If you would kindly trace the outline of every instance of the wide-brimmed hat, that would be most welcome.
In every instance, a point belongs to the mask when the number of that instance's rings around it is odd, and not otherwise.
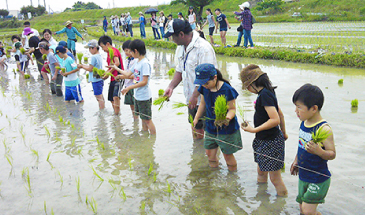
[[[68,20],[65,25],[67,26],[71,24],[73,24],[73,22],[69,20]]]
[[[92,40],[90,40],[87,44],[87,45],[83,47],[87,48],[92,48],[100,46],[98,45],[98,41],[94,39]]]
[[[247,89],[248,87],[249,86],[255,81],[262,75],[265,74],[259,67],[259,66],[252,64],[250,64],[242,70],[240,74],[241,80],[243,84],[243,89]]]
[[[25,29],[24,27],[23,33],[24,31],[24,35],[28,35],[34,33],[31,29],[30,27],[26,27]]]
[[[248,2],[244,2],[243,4],[239,5],[240,9],[244,10],[242,9],[246,8],[249,8],[250,7],[250,3]]]

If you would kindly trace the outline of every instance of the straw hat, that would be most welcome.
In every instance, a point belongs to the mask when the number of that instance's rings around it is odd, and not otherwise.
[[[247,89],[248,87],[249,86],[255,81],[262,75],[265,74],[259,67],[259,66],[252,64],[250,64],[242,70],[240,74],[241,80],[243,84],[243,89]]]
[[[71,24],[73,24],[73,22],[72,22],[69,20],[68,20],[65,25],[67,26]]]

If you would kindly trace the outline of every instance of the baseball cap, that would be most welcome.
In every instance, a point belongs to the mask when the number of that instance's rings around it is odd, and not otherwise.
[[[193,6],[189,6],[189,10],[191,9],[195,9],[194,8]]]
[[[86,48],[92,48],[100,46],[98,45],[98,41],[94,39],[92,40],[90,40],[85,47]]]
[[[68,47],[67,46],[67,42],[64,41],[60,41],[58,44],[58,46]]]
[[[196,78],[194,82],[194,84],[203,85],[207,83],[214,75],[217,75],[217,71],[214,65],[212,64],[204,63],[206,64],[201,64],[197,66],[195,70]]]
[[[177,14],[182,16],[183,15],[182,12],[177,12],[179,13]]]
[[[169,37],[175,33],[178,33],[182,31],[182,32],[187,33],[192,31],[192,29],[188,21],[184,21],[179,19],[174,19],[168,24],[167,33],[165,33],[164,38],[168,38]]]
[[[55,50],[56,54],[61,53],[66,53],[66,49],[62,46],[61,45],[57,46]]]

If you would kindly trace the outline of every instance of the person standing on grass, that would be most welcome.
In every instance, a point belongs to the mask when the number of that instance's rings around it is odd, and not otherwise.
[[[211,9],[207,8],[209,9],[206,9],[207,18],[205,23],[203,24],[202,29],[207,23],[209,27],[209,34],[210,40],[212,45],[215,45],[213,37],[213,35],[216,23],[215,22],[214,16],[211,10]]]
[[[240,75],[243,86],[243,89],[246,89],[250,92],[258,95],[255,103],[254,124],[255,128],[247,123],[241,126],[244,131],[252,133],[255,133],[255,139],[253,140],[254,160],[257,164],[257,171],[258,175],[257,180],[258,183],[267,183],[269,175],[272,183],[275,187],[278,196],[286,196],[288,193],[285,185],[282,179],[281,170],[284,166],[285,144],[285,140],[289,137],[286,133],[284,116],[278,104],[274,89],[270,80],[266,73],[262,72],[260,68],[256,65],[250,64],[241,71]]]
[[[115,15],[114,18],[115,29],[115,33],[118,37],[120,31],[120,27],[119,23],[120,25],[119,19],[117,15]]]
[[[118,49],[112,46],[112,40],[109,36],[105,35],[99,38],[98,44],[102,49],[103,51],[107,53],[107,62],[108,66],[114,65],[120,69],[122,70],[124,69],[121,55]],[[111,103],[113,107],[114,111],[114,112],[117,116],[120,112],[120,94],[122,86],[122,83],[114,78],[118,75],[118,71],[113,68],[110,68],[105,72],[113,74],[111,78],[108,93],[108,99]],[[114,56],[112,60],[111,57],[109,53],[109,48],[113,49],[113,54]],[[103,77],[101,77],[105,80],[110,76],[106,75]]]
[[[116,35],[115,23],[114,20],[115,18],[112,14],[111,18],[111,22],[114,35]]]
[[[125,20],[125,16],[123,12],[121,15],[120,22],[122,27],[121,28],[122,36],[123,36],[127,35],[125,34],[126,30]]]
[[[185,96],[189,114],[194,118],[198,109],[200,102],[200,93],[197,91],[198,87],[194,83],[196,77],[195,74],[195,69],[199,64],[208,63],[217,66],[216,56],[213,48],[208,41],[200,37],[198,32],[192,30],[189,22],[178,19],[173,19],[169,24],[165,37],[165,38],[172,37],[172,39],[178,46],[176,55],[178,59],[178,63],[174,77],[165,91],[165,96],[171,97],[174,89],[178,86],[181,81],[183,81],[184,94]],[[202,139],[204,136],[204,121],[199,119],[199,121],[192,129],[194,139]]]
[[[145,39],[146,38],[146,34],[145,30],[146,20],[142,12],[139,12],[140,18],[139,16],[139,20],[140,28],[141,38]]]
[[[103,96],[103,92],[104,80],[97,74],[93,73],[93,69],[94,67],[98,69],[103,69],[102,64],[103,59],[99,52],[99,48],[98,41],[96,40],[90,40],[86,46],[85,46],[89,51],[92,55],[91,57],[91,61],[89,65],[79,64],[76,66],[79,68],[85,69],[89,74],[89,80],[92,84],[93,90],[95,97],[98,102],[99,106],[100,111],[101,110],[105,108],[105,101]]]
[[[239,5],[241,11],[239,12],[234,12],[235,15],[240,16],[242,21],[241,24],[243,30],[239,32],[237,43],[235,46],[236,47],[240,46],[242,35],[243,33],[244,37],[244,47],[247,48],[248,46],[248,42],[250,43],[250,47],[253,48],[254,46],[251,35],[252,25],[252,16],[251,12],[249,8],[250,6],[249,2],[246,2],[241,5]]]
[[[133,37],[133,31],[132,26],[133,28],[132,18],[130,14],[130,12],[128,12],[127,15],[126,22],[128,31],[129,31],[131,37]]]
[[[154,11],[152,14],[151,12],[151,20],[150,18],[151,26],[153,31],[154,37],[156,40],[159,39],[161,39],[158,29],[158,25],[157,21],[156,14]],[[158,38],[157,36],[158,34]]]
[[[185,20],[183,16],[182,12],[178,12],[178,19],[185,21],[183,20]]]
[[[106,16],[104,16],[103,25],[103,29],[106,34],[107,32],[108,22]]]
[[[188,15],[189,24],[190,24],[192,29],[195,30],[196,28],[196,14],[195,14],[193,6],[189,6]]]
[[[76,36],[76,35],[80,37],[83,41],[84,39],[82,36],[75,27],[72,27],[73,22],[69,21],[66,22],[66,27],[65,27],[61,30],[54,33],[55,35],[59,34],[66,33],[68,38],[67,42],[68,48],[73,54],[75,57],[76,55],[76,50],[75,45],[77,41]]]
[[[146,53],[146,49],[145,44],[142,40],[136,39],[131,42],[129,46],[132,57],[139,60],[133,64],[131,71],[124,71],[120,70],[114,66],[109,67],[115,69],[116,69],[123,74],[126,78],[133,77],[135,84],[130,85],[122,90],[122,94],[125,95],[131,90],[134,90],[135,106],[135,114],[139,115],[142,120],[142,130],[147,131],[152,135],[156,135],[156,129],[154,124],[152,120],[152,94],[149,85],[151,74],[151,66],[147,58],[145,58]]]
[[[164,27],[167,21],[163,11],[161,11],[159,12],[160,16],[158,20],[159,22],[159,26],[161,34],[161,37],[164,38],[165,27]]]
[[[231,26],[230,26],[226,16],[225,14],[221,13],[221,11],[219,8],[215,10],[216,16],[217,14],[216,21],[216,28],[215,33],[217,33],[218,28],[218,24],[220,25],[220,29],[219,27],[220,33],[221,41],[224,47],[226,48],[226,35],[228,28],[231,29]]]

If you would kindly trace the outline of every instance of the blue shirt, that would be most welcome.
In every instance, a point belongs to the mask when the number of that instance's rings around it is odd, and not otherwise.
[[[220,29],[227,28],[227,24],[225,20],[226,19],[226,15],[222,13],[216,17],[216,21],[219,22],[220,26]]]
[[[148,100],[152,97],[151,90],[149,86],[149,84],[151,73],[151,67],[147,59],[147,58],[142,59],[142,60],[135,63],[134,64],[131,69],[134,75],[134,82],[137,83],[141,82],[143,80],[143,76],[148,76],[148,81],[146,85],[142,87],[136,88],[134,90],[134,96],[136,100],[140,101],[144,101]]]
[[[214,107],[215,103],[217,97],[221,95],[225,95],[227,102],[231,101],[237,98],[238,97],[238,93],[237,92],[233,87],[226,83],[224,83],[220,89],[216,92],[212,92],[208,89],[207,89],[202,86],[198,87],[198,92],[202,94],[204,96],[204,100],[206,104],[206,117],[207,115],[206,124],[206,131],[212,134],[217,134],[217,128],[218,130],[218,134],[232,134],[239,130],[239,126],[236,115],[232,120],[231,120],[228,126],[224,125],[223,126],[218,128],[214,125],[214,121],[216,118],[214,111]]]
[[[108,22],[107,19],[104,19],[103,22],[103,27],[107,27],[108,26]]]
[[[65,86],[71,87],[76,86],[80,83],[80,81],[78,77],[77,72],[76,72],[64,77]],[[65,68],[67,73],[73,70],[77,69],[77,65],[75,61],[70,57],[67,57],[61,64],[62,68]]]
[[[145,22],[145,18],[142,16],[140,16],[139,21],[140,25],[145,25],[144,20]]]
[[[66,33],[69,40],[70,39],[76,39],[76,35],[77,35],[82,38],[82,36],[77,30],[75,27],[71,27],[71,29],[70,29],[66,27],[65,27],[61,30],[56,32],[56,34]]]
[[[306,127],[303,120],[300,126],[299,135],[299,141],[297,157],[299,166],[307,169],[321,173],[328,176],[332,176],[328,169],[327,160],[323,159],[317,155],[312,154],[306,151],[305,146],[308,142],[312,140],[312,133],[316,132],[322,126],[328,122],[324,120],[310,127]],[[299,177],[302,181],[310,183],[321,183],[330,178],[304,169],[299,168]]]
[[[100,54],[96,54],[91,56],[91,62],[90,64],[94,67],[100,69],[102,69],[102,56]],[[96,82],[104,80],[100,78],[99,79],[96,75],[95,77],[93,72],[89,72],[89,81],[92,82]]]

